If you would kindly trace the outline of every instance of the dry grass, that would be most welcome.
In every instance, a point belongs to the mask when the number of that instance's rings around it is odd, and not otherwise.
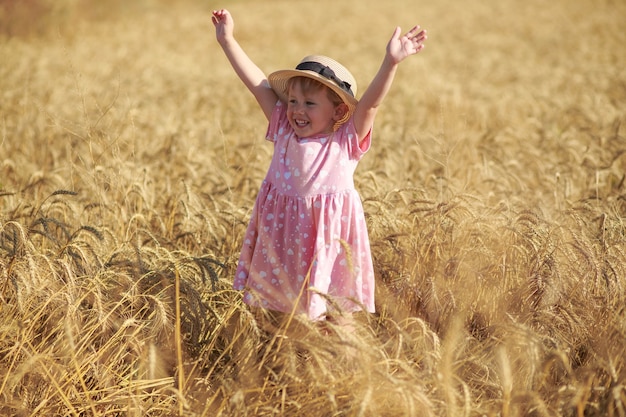
[[[378,66],[385,43],[394,26],[419,22],[431,32],[426,51],[402,67],[375,127],[375,144],[358,169],[356,182],[364,200],[378,280],[376,316],[360,317],[355,334],[293,320],[276,322],[246,309],[230,285],[247,219],[271,154],[262,116],[216,46],[209,17],[210,5],[192,1],[107,2],[23,0],[0,3],[0,415],[260,416],[265,415],[366,416],[626,416],[626,136],[625,3],[617,1],[489,1],[470,5],[453,0],[417,4],[404,0],[367,4],[355,1],[253,2],[243,0],[227,5],[235,15],[239,39],[264,71],[288,67],[310,52],[333,55],[354,70],[361,93]]]

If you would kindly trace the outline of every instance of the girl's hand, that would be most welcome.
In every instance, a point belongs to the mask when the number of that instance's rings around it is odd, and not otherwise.
[[[233,38],[234,25],[234,21],[230,13],[224,9],[219,10],[214,10],[212,14],[212,21],[216,29],[216,37],[219,43],[222,44],[229,39]]]
[[[409,56],[419,52],[425,47],[424,42],[427,38],[427,34],[425,30],[421,30],[420,26],[415,26],[405,35],[400,37],[401,28],[397,26],[387,46],[387,55],[397,64]]]

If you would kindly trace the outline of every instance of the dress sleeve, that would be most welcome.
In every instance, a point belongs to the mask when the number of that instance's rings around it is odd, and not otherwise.
[[[279,100],[276,104],[272,112],[269,123],[266,135],[266,140],[273,142],[276,142],[278,135],[283,133],[289,126],[288,120],[286,114],[286,105]]]
[[[348,151],[351,159],[359,161],[369,149],[371,145],[372,130],[371,128],[361,143],[359,143],[358,135],[354,126],[353,119],[351,118],[339,128],[341,135],[345,138]]]

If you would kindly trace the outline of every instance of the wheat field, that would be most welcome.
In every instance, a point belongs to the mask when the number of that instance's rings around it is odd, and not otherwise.
[[[232,1],[223,3],[198,1],[0,0],[0,416],[33,416],[626,416],[626,12],[626,3],[620,0],[436,1]],[[320,53],[335,57],[354,72],[361,95],[377,69],[393,29],[418,23],[430,32],[425,51],[403,63],[375,124],[372,150],[362,160],[355,179],[366,213],[377,279],[377,313],[359,317],[354,332],[305,322],[296,317],[273,318],[247,309],[231,285],[243,235],[257,191],[271,157],[264,117],[215,42],[210,10],[224,6],[234,14],[238,40],[264,72],[293,67],[305,54]]]

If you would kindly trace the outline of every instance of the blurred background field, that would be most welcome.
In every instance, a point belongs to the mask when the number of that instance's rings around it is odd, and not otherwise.
[[[0,415],[262,416],[267,415],[369,416],[626,416],[626,126],[626,4],[622,1],[457,1],[230,1],[223,4],[201,1],[0,0]],[[425,51],[402,65],[375,125],[373,146],[358,168],[355,181],[364,201],[377,275],[377,314],[362,318],[354,335],[332,327],[329,333],[298,319],[267,332],[263,318],[253,316],[230,287],[243,232],[273,149],[263,139],[267,122],[215,43],[210,11],[223,6],[233,12],[238,40],[264,72],[294,66],[305,54],[320,53],[335,57],[353,71],[361,94],[375,73],[394,27],[419,24],[430,32]]]

